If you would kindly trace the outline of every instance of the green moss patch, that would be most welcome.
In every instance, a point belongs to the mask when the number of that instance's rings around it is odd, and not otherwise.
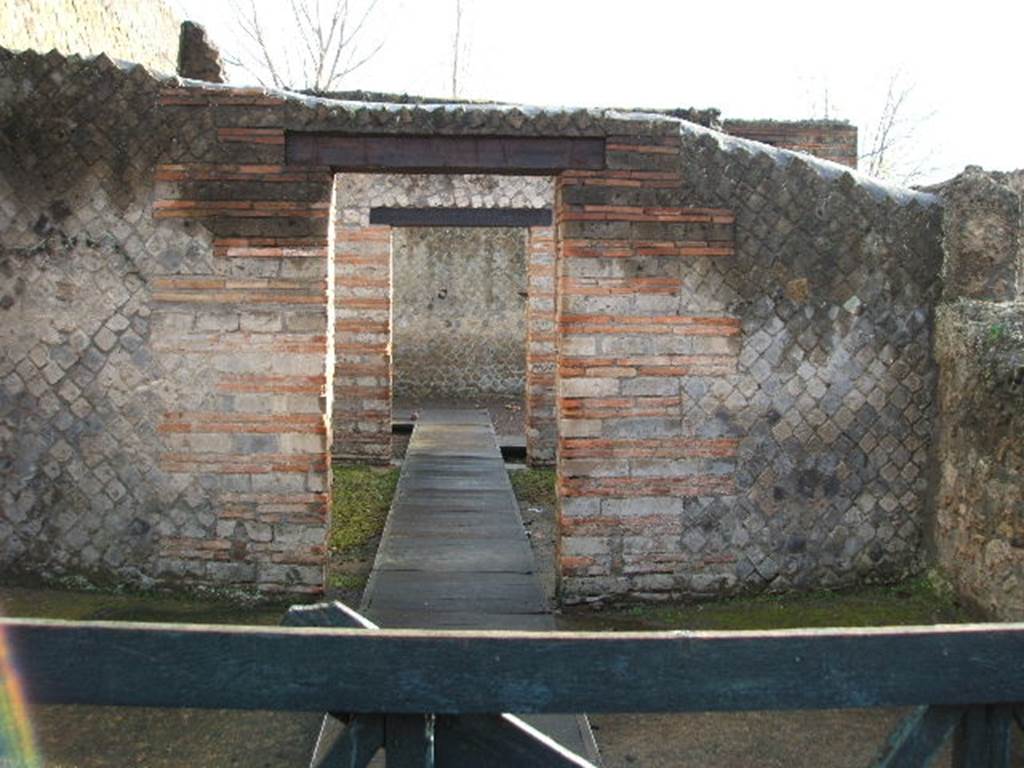
[[[515,493],[519,501],[530,506],[542,507],[553,509],[557,504],[556,485],[556,477],[554,469],[528,468],[511,471],[509,475]]]
[[[379,468],[353,465],[336,467],[334,471],[332,513],[329,543],[332,552],[343,556],[360,553],[380,535],[383,529],[397,484],[399,473],[399,468]]]
[[[193,599],[155,592],[118,594],[95,591],[89,592],[58,589],[15,586],[0,587],[0,615],[12,617],[148,622],[275,625],[279,623],[288,607],[288,603],[268,603],[249,605],[229,601]]]
[[[329,583],[329,587],[334,590],[348,593],[361,594],[365,587],[369,576],[368,572],[335,572],[330,575]]]
[[[977,616],[956,603],[951,593],[940,580],[932,576],[923,576],[892,586],[872,586],[840,591],[819,591],[811,593],[772,595],[690,604],[648,604],[605,608],[599,611],[588,607],[569,607],[561,619],[562,628],[578,630],[661,630],[665,629],[730,630],[780,629],[806,627],[855,627],[957,623],[978,620]]]

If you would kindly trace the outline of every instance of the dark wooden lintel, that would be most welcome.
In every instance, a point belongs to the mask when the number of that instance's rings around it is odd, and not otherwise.
[[[422,208],[378,207],[370,210],[370,224],[384,224],[399,227],[519,227],[550,226],[553,219],[551,209],[521,208],[467,208],[445,207]]]
[[[314,132],[287,132],[286,137],[286,159],[289,164],[329,166],[336,171],[429,173],[478,172],[530,175],[554,174],[564,170],[599,170],[605,168],[605,139],[589,137],[418,136],[376,135],[344,135]]]

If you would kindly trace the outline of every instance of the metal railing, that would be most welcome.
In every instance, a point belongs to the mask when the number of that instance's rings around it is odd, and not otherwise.
[[[1009,768],[1011,727],[1024,701],[1024,624],[721,632],[688,631],[603,633],[383,630],[338,603],[291,609],[282,628],[5,619],[0,626],[20,671],[29,703],[327,712],[312,764],[364,766],[383,748],[388,766],[590,766],[508,713],[633,713],[891,707],[916,707],[894,734],[878,766],[926,766],[952,736],[956,768]]]

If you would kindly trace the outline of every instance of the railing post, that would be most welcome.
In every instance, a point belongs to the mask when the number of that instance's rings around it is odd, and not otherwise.
[[[310,768],[328,768],[332,766],[343,765],[359,768],[368,765],[383,744],[383,717],[376,715],[356,715],[350,718],[346,713],[329,713],[324,716],[310,763]],[[282,621],[283,626],[299,627],[303,626],[378,629],[377,625],[342,603],[336,601],[313,605],[292,605]]]
[[[969,708],[955,733],[953,751],[953,768],[1010,768],[1010,730],[1013,706],[1002,704],[993,705],[980,705]]]
[[[934,761],[935,757],[949,741],[950,734],[957,729],[965,714],[966,707],[934,705],[919,707],[912,711],[894,731],[882,757],[875,764],[875,768],[918,768],[929,765]]]
[[[385,761],[387,768],[435,768],[435,742],[434,737],[435,719],[434,715],[387,715],[385,719]]]

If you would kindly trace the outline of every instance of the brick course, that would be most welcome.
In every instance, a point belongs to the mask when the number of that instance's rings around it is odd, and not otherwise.
[[[854,168],[858,166],[858,128],[843,121],[827,120],[787,121],[765,120],[725,120],[722,129],[730,134],[785,149],[801,152]]]
[[[344,460],[366,460],[388,464],[391,459],[391,232],[390,226],[354,225],[339,222],[334,231],[335,297],[335,362],[333,427],[334,431],[334,457]]]

